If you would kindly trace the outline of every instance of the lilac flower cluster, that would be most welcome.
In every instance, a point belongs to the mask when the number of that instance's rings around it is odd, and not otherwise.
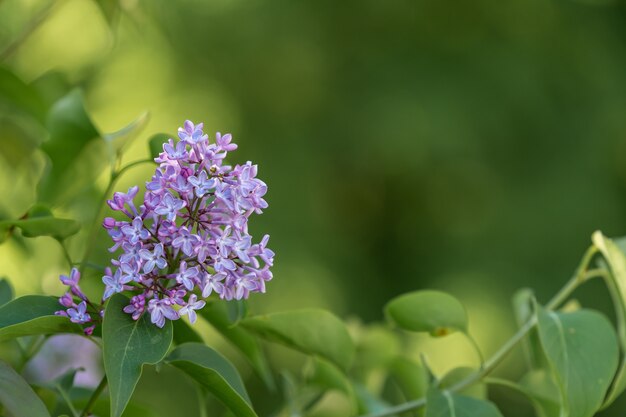
[[[107,217],[103,223],[114,243],[111,252],[121,249],[122,253],[112,264],[113,268],[106,268],[103,280],[105,287],[103,302],[115,293],[129,291],[135,293],[125,311],[136,320],[146,311],[150,314],[152,323],[163,328],[166,319],[175,320],[186,314],[193,323],[196,318],[196,311],[205,306],[205,299],[214,293],[227,300],[247,298],[251,292],[265,292],[265,283],[270,280],[274,254],[267,246],[269,236],[265,235],[259,243],[253,243],[248,230],[248,218],[254,213],[260,213],[268,206],[263,197],[267,190],[266,183],[256,178],[258,168],[250,162],[232,167],[223,163],[227,153],[236,149],[230,134],[222,135],[218,132],[214,143],[209,143],[208,136],[202,132],[203,124],[194,125],[191,121],[186,121],[183,128],[178,129],[179,141],[170,140],[163,145],[163,151],[155,160],[159,165],[151,181],[147,182],[142,204],[137,207],[134,203],[139,187],[131,187],[126,194],[118,192],[107,202],[111,208],[127,217],[127,222]]]
[[[81,290],[79,286],[80,272],[74,267],[70,273],[69,277],[65,275],[60,276],[61,282],[69,287],[69,291],[59,298],[59,303],[67,310],[61,310],[54,313],[57,315],[68,317],[72,322],[82,325],[97,322],[101,317],[103,312],[100,306],[96,306],[90,302],[86,295]],[[83,329],[86,335],[91,335],[95,328],[95,323]],[[87,310],[91,309],[95,317],[92,317]]]

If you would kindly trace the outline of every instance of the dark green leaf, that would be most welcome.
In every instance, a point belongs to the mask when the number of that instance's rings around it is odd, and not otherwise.
[[[248,311],[247,304],[246,300],[233,300],[225,303],[227,308],[229,321],[234,325],[238,324],[240,320],[246,317]]]
[[[0,278],[0,307],[12,300],[14,296],[13,288],[9,282],[6,278],[2,278],[1,280]]]
[[[448,391],[442,391],[432,388],[428,391],[425,417],[503,417],[498,410],[492,403],[474,398],[451,393]]]
[[[355,385],[354,389],[358,404],[359,414],[376,414],[381,413],[392,407],[392,405],[381,399],[375,396],[371,393],[364,387],[360,385]],[[388,417],[395,417],[395,414]]]
[[[105,144],[96,128],[85,111],[82,94],[78,90],[74,90],[54,103],[48,114],[46,124],[50,134],[49,139],[42,144],[42,150],[50,157],[50,167],[39,183],[39,200],[48,203],[53,203],[61,200],[73,191],[91,183],[99,174],[107,161],[101,157]]]
[[[182,319],[173,322],[173,340],[176,345],[180,345],[184,343],[192,342],[203,343],[203,339],[198,334],[187,322]]]
[[[106,308],[103,324],[103,351],[104,365],[108,381],[111,403],[111,417],[118,417],[122,414],[130,398],[141,375],[143,364],[155,364],[164,358],[172,342],[172,323],[167,319],[164,328],[159,328],[150,322],[149,315],[145,314],[138,320],[133,320],[130,315],[121,311],[130,302],[126,297],[120,294],[113,294]]]
[[[240,376],[232,364],[217,352],[205,345],[197,343],[186,343],[173,350],[167,358],[166,362],[182,370],[190,376],[199,384],[212,393],[238,417],[256,417],[248,396]]]
[[[52,297],[37,295],[28,295],[16,299],[0,307],[0,341],[24,336],[63,333],[82,333],[81,327],[71,322],[67,317],[59,316],[55,316],[54,312],[62,309],[56,298]]]
[[[233,326],[229,319],[228,312],[225,303],[219,302],[213,302],[208,304],[198,313],[205,319],[228,340],[243,353],[257,373],[262,378],[266,385],[272,389],[276,386],[271,372],[269,368],[265,354],[258,341],[245,329],[240,326]]]
[[[602,254],[607,264],[610,271],[610,275],[606,281],[607,286],[610,292],[616,313],[618,333],[622,355],[621,360],[617,374],[604,403],[604,407],[610,405],[620,395],[626,390],[626,256],[623,249],[618,246],[614,241],[606,237],[601,232],[597,231],[592,235],[592,241]]]
[[[332,363],[320,358],[313,358],[313,364],[311,372],[307,377],[307,382],[318,386],[327,390],[336,390],[346,394],[349,398],[354,399],[354,394],[353,389],[351,384],[344,373]]]
[[[166,143],[171,136],[167,134],[163,133],[159,133],[152,136],[151,137],[148,142],[149,146],[150,154],[152,158],[157,158],[162,151],[163,153],[163,144]]]
[[[41,76],[33,81],[30,85],[41,97],[44,103],[46,109],[50,108],[51,106],[70,91],[71,85],[64,73],[53,70],[45,73]]]
[[[434,336],[444,336],[454,331],[467,332],[468,321],[465,309],[457,299],[446,293],[438,291],[428,290],[413,292],[396,297],[387,304],[385,309],[386,315],[390,320],[402,329],[420,332],[427,332]]]
[[[40,122],[43,122],[45,111],[45,104],[38,92],[30,86],[26,84],[9,70],[0,66],[0,110],[4,107],[13,109],[16,108],[31,115]]]
[[[325,310],[307,309],[250,317],[242,320],[241,324],[265,339],[283,344],[307,354],[318,355],[329,360],[345,370],[349,367],[354,356],[354,346],[351,338],[343,322],[332,314]]]
[[[44,404],[24,379],[7,364],[0,360],[0,404],[3,405],[6,412],[13,417],[51,417]]]
[[[617,368],[618,360],[618,342],[614,331],[609,321],[597,311],[581,310],[570,313],[559,313],[547,311],[538,306],[537,313],[539,334],[544,351],[556,378],[560,393],[563,411],[570,417],[584,417],[593,416],[601,406]]]
[[[545,367],[547,363],[538,335],[537,328],[532,328],[523,340],[522,344],[526,360],[529,366],[533,369],[539,369]],[[533,305],[535,297],[533,291],[527,288],[523,288],[515,293],[513,300],[513,305],[516,318],[517,324],[520,327],[529,321],[534,315]]]
[[[7,230],[12,227],[16,227],[22,229],[22,235],[26,237],[51,236],[57,239],[62,240],[76,233],[80,230],[80,224],[76,220],[56,218],[52,216],[40,217],[15,220],[6,220],[0,221],[0,230]]]

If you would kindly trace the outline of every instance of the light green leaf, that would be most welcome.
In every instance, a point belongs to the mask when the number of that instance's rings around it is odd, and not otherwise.
[[[386,327],[378,325],[370,325],[362,329],[356,337],[356,353],[354,369],[363,379],[370,371],[388,366],[400,353],[400,342],[397,333]]]
[[[443,378],[439,381],[438,388],[442,390],[448,389],[477,372],[477,370],[467,367],[459,367],[451,370],[443,376]],[[457,391],[458,394],[481,399],[487,399],[487,389],[484,383],[478,381],[477,383],[470,385],[459,391]]]
[[[57,299],[53,297],[37,295],[27,295],[16,299],[0,307],[0,341],[30,335],[40,335],[62,333],[83,333],[80,326],[71,322],[67,317],[59,316],[55,316],[53,312],[63,309],[59,304]]]
[[[467,332],[468,321],[466,311],[462,304],[455,297],[440,291],[426,290],[405,294],[395,298],[386,305],[385,312],[388,319],[402,329],[419,332],[427,332],[436,337],[444,336],[454,331]]]
[[[538,334],[537,329],[533,327],[523,339],[523,347],[526,360],[529,366],[533,369],[539,369],[544,368],[547,364],[545,356],[542,349]],[[535,298],[532,289],[524,288],[517,291],[513,297],[513,307],[518,327],[522,326],[526,323],[533,317],[534,313],[533,307]]]
[[[265,354],[258,341],[247,330],[240,326],[233,326],[229,318],[228,311],[225,303],[219,302],[211,302],[198,312],[205,319],[219,332],[236,347],[241,351],[257,373],[262,378],[266,385],[272,389],[276,387],[273,376],[269,368]]]
[[[111,417],[119,417],[126,407],[141,375],[144,364],[155,364],[164,358],[172,342],[173,333],[171,321],[167,320],[164,327],[160,328],[150,322],[149,315],[145,314],[137,321],[133,320],[130,315],[121,311],[130,302],[126,297],[120,294],[114,294],[106,306],[102,332],[103,340],[103,354],[105,371],[107,376],[111,401]]]
[[[532,401],[538,416],[539,417],[560,417],[561,403],[559,389],[551,374],[545,370],[532,370],[525,375],[520,381],[519,385],[522,392],[528,396]]]
[[[49,111],[46,124],[50,134],[49,139],[42,144],[42,150],[50,157],[50,167],[39,183],[39,200],[43,202],[52,203],[60,201],[74,190],[90,184],[106,164],[106,160],[102,156],[102,150],[106,146],[99,133],[86,112],[83,103],[83,97],[79,90],[73,90],[55,103]],[[83,176],[75,176],[80,172]]]
[[[13,417],[51,417],[44,404],[24,379],[7,364],[0,360],[0,404],[3,405],[6,412]]]
[[[2,278],[1,280],[0,278],[0,307],[12,300],[14,296],[13,288],[9,282],[6,278]]]
[[[139,134],[146,125],[149,119],[149,112],[144,112],[139,117],[123,128],[113,133],[104,134],[103,138],[106,143],[111,163],[115,163],[117,158],[127,146],[129,146],[132,142]]]
[[[232,364],[217,352],[205,345],[198,343],[186,343],[173,350],[167,358],[166,362],[182,370],[190,376],[199,384],[212,393],[238,417],[256,417],[248,396],[240,376]]]
[[[148,142],[151,158],[157,158],[162,151],[163,153],[163,144],[166,143],[171,136],[167,134],[163,133],[159,133],[152,136],[151,137]]]
[[[24,219],[14,220],[4,220],[0,221],[0,230],[8,229],[12,227],[16,227],[22,229],[22,235],[26,237],[51,236],[59,240],[62,240],[76,233],[80,230],[80,223],[74,220],[68,219],[63,219],[54,217],[49,209],[43,205],[37,204],[31,208]]]
[[[392,405],[370,393],[364,386],[359,385],[355,385],[354,389],[358,404],[359,414],[372,414],[372,415],[384,412],[392,406]],[[388,417],[397,417],[395,414]]]
[[[313,358],[313,362],[311,371],[307,377],[307,382],[327,390],[336,390],[343,393],[352,400],[355,401],[354,393],[352,385],[344,373],[332,363],[320,358]]]
[[[270,341],[280,343],[307,354],[318,355],[329,360],[345,370],[349,367],[354,356],[355,347],[343,322],[335,316],[327,311],[314,309],[305,309],[251,317],[242,320],[241,325]]]
[[[407,400],[413,400],[424,397],[427,393],[429,382],[429,376],[425,368],[406,357],[398,357],[393,360],[389,367],[390,375],[397,384],[400,389]]]
[[[607,286],[611,295],[616,313],[618,334],[622,353],[622,356],[618,372],[607,396],[603,407],[609,406],[620,395],[626,390],[626,256],[623,249],[612,240],[606,237],[601,232],[597,231],[592,236],[592,240],[594,244],[602,254],[607,264],[610,271],[610,275],[606,281]]]
[[[617,368],[618,360],[618,341],[610,322],[598,312],[587,310],[581,310],[570,313],[559,313],[546,311],[537,305],[537,314],[539,335],[546,356],[554,373],[561,396],[562,409],[570,417],[586,417],[593,416],[601,406]]]
[[[430,388],[427,395],[426,417],[502,417],[501,413],[492,403],[474,398],[451,393],[448,391],[441,391],[434,388]]]
[[[4,108],[8,108],[12,109],[16,108],[32,116],[40,122],[44,121],[45,105],[41,97],[37,91],[30,86],[26,84],[14,74],[6,68],[0,67],[0,110]]]

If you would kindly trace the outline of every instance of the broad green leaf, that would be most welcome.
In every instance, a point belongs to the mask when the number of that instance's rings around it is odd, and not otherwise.
[[[545,310],[537,306],[538,329],[542,345],[559,388],[563,412],[570,417],[584,417],[593,416],[603,404],[603,400],[617,369],[618,359],[618,341],[611,324],[604,316],[597,312],[588,310],[581,310],[571,313],[558,313]]]
[[[30,86],[39,94],[45,105],[45,108],[48,109],[56,102],[71,90],[71,85],[64,73],[54,70],[52,70],[45,73],[30,83]]]
[[[448,391],[442,391],[432,388],[428,390],[425,417],[502,417],[501,413],[492,403],[479,399],[451,393]]]
[[[243,383],[237,371],[231,363],[214,350],[205,345],[198,343],[189,343],[177,346],[164,361],[182,370],[190,376],[199,384],[213,394],[238,417],[256,417]]]
[[[248,312],[247,301],[242,299],[243,300],[233,300],[225,302],[227,310],[229,319],[232,325],[238,324],[240,320],[246,317]]]
[[[50,236],[59,240],[62,240],[76,233],[80,230],[80,223],[74,220],[57,218],[53,216],[52,212],[45,206],[38,204],[29,210],[25,218],[17,220],[6,220],[0,221],[0,230],[7,229],[14,227],[21,228],[23,236],[27,237]]]
[[[184,343],[192,342],[203,343],[203,339],[198,334],[185,320],[181,319],[173,321],[173,340],[176,345],[180,345]]]
[[[316,385],[326,390],[335,390],[343,393],[352,401],[356,408],[356,399],[352,385],[344,373],[332,363],[320,358],[313,358],[313,364],[311,373],[307,377],[307,382],[310,384]]]
[[[236,347],[243,353],[259,376],[262,378],[266,385],[272,389],[275,388],[275,383],[264,352],[257,339],[250,334],[247,330],[238,325],[234,327],[229,318],[228,311],[224,302],[211,302],[198,312],[205,319],[219,332]]]
[[[551,374],[545,370],[532,370],[525,375],[520,381],[519,386],[522,392],[528,396],[531,400],[539,417],[560,417],[561,403],[559,389]]]
[[[439,381],[438,388],[442,390],[451,388],[456,384],[467,378],[471,375],[477,372],[477,370],[467,367],[459,367],[453,369],[444,375],[442,379]],[[480,382],[477,382],[457,392],[458,394],[481,399],[487,399],[487,389],[484,383]]]
[[[73,323],[66,317],[54,315],[55,311],[63,309],[59,304],[57,299],[53,297],[37,295],[27,295],[16,299],[0,307],[0,341],[30,335],[40,335],[62,333],[82,333],[81,327]]]
[[[4,108],[11,109],[18,109],[32,116],[40,122],[43,122],[45,111],[45,105],[41,97],[37,91],[27,84],[6,68],[0,67],[0,111]]]
[[[386,327],[375,325],[370,325],[362,329],[356,337],[356,352],[354,368],[360,375],[364,376],[373,370],[388,366],[400,353],[400,342],[397,333]]]
[[[395,298],[386,305],[385,312],[388,319],[402,329],[419,332],[427,332],[436,337],[444,336],[455,331],[467,332],[468,321],[465,309],[457,299],[450,295],[440,291],[426,290],[405,294]]]
[[[123,128],[113,133],[104,134],[103,138],[106,143],[111,163],[114,164],[117,158],[127,146],[129,146],[132,142],[139,134],[146,125],[149,119],[149,112],[144,112],[139,117]]]
[[[305,309],[251,317],[242,320],[241,325],[270,341],[280,343],[307,354],[318,355],[334,363],[344,370],[348,368],[354,356],[354,345],[343,322],[332,314],[324,310],[310,309]]]
[[[50,134],[49,139],[42,144],[42,150],[50,157],[50,165],[39,184],[39,200],[48,203],[54,203],[61,200],[72,192],[92,183],[107,162],[102,156],[105,144],[96,128],[87,114],[83,104],[83,97],[79,90],[74,90],[55,102],[48,113],[46,125]]]
[[[111,401],[111,417],[119,417],[124,410],[140,378],[144,364],[155,364],[164,358],[172,342],[172,322],[167,319],[164,327],[160,328],[150,322],[149,315],[145,314],[138,320],[133,320],[130,315],[121,311],[130,302],[126,297],[120,294],[114,294],[107,305],[103,322],[103,352],[104,366],[107,376]]]
[[[0,278],[0,307],[12,300],[14,296],[13,288],[9,282],[6,278],[2,278],[1,280]]]
[[[4,407],[5,412],[14,417],[51,417],[44,404],[24,379],[7,364],[0,360],[0,402]]]
[[[381,399],[377,397],[370,392],[363,386],[359,385],[355,385],[354,389],[358,405],[359,414],[370,414],[374,415],[383,412],[392,407],[392,405]],[[388,417],[397,417],[395,414]]]
[[[148,142],[151,158],[157,158],[162,151],[163,153],[163,144],[166,143],[171,136],[167,134],[163,133],[159,133],[152,136],[151,137]]]
[[[397,357],[391,363],[389,367],[390,375],[400,389],[407,400],[413,400],[424,397],[427,393],[429,382],[429,376],[425,368],[405,357]]]
[[[626,256],[623,249],[618,246],[614,241],[606,237],[601,232],[597,231],[592,235],[592,240],[594,244],[602,254],[610,271],[610,275],[606,281],[607,286],[611,295],[616,313],[618,334],[622,353],[621,362],[617,374],[604,403],[604,407],[608,406],[620,395],[626,390]]]

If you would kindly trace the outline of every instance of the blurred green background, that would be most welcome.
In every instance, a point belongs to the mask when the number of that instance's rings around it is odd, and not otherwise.
[[[269,232],[277,259],[267,296],[253,296],[251,310],[262,312],[309,306],[325,307],[354,322],[381,321],[383,304],[396,294],[426,287],[444,289],[460,297],[469,309],[472,331],[488,355],[513,332],[509,298],[521,285],[535,288],[540,301],[546,301],[570,276],[596,228],[613,237],[626,234],[626,3],[615,0],[408,1],[360,1],[122,0],[109,25],[105,13],[116,1],[62,0],[0,0],[0,65],[28,83],[54,71],[66,85],[82,87],[88,112],[101,131],[115,131],[148,110],[150,122],[125,154],[125,162],[147,157],[146,140],[156,132],[174,133],[186,118],[205,123],[206,132],[232,132],[240,147],[230,161],[259,163],[259,176],[269,184],[268,211],[254,220],[252,230],[258,237]],[[16,114],[0,97],[0,210],[6,217],[22,215],[31,204],[42,163],[31,147],[43,139],[41,127]],[[0,246],[0,273],[9,276],[20,294],[35,292],[59,294],[58,274],[67,270],[59,248],[51,238],[12,241]],[[431,352],[436,372],[476,360],[464,341],[450,337],[445,342],[422,340],[417,345]],[[90,224],[106,181],[105,175],[95,185],[56,210]],[[507,416],[526,414],[506,391],[496,390],[493,397]],[[611,312],[604,289],[593,284],[582,303]],[[154,168],[144,165],[127,174],[116,189],[146,182]],[[69,241],[70,252],[79,258],[84,247],[84,232]],[[96,256],[106,263],[109,239],[102,233]],[[626,410],[625,398],[603,416],[621,416]],[[510,360],[501,372],[514,376],[521,366]]]

